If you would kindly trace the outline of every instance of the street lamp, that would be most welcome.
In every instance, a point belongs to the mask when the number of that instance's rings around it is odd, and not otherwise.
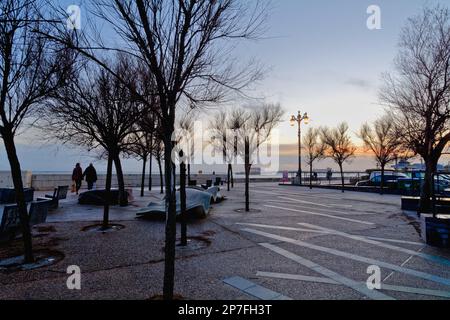
[[[298,127],[298,159],[299,163],[298,174],[300,185],[302,185],[302,151],[301,130],[301,124],[303,121],[306,125],[309,124],[310,119],[307,113],[302,114],[299,110],[298,115],[299,116],[292,116],[290,122],[292,127],[294,127],[297,123]]]

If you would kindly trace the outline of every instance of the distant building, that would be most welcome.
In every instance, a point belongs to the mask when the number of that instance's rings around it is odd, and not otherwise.
[[[403,159],[404,160],[399,161],[398,164],[392,166],[392,168],[398,171],[424,171],[427,169],[426,168],[425,164],[421,163],[416,163],[412,164],[408,161]],[[438,164],[437,169],[438,171],[442,171],[446,169],[443,165]]]

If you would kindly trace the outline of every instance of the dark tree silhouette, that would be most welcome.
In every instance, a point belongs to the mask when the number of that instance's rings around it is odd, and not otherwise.
[[[142,131],[142,129],[138,127],[137,132],[130,137],[131,141],[127,153],[133,156],[142,161],[141,189],[140,192],[141,197],[144,197],[145,193],[146,173],[147,166],[147,162],[152,155],[152,151],[153,143],[152,134],[146,131]],[[151,170],[151,165],[149,169]],[[151,176],[151,171],[149,173]]]
[[[353,158],[356,151],[356,147],[354,146],[348,133],[349,128],[347,123],[340,123],[337,128],[332,129],[326,128],[322,128],[321,133],[321,137],[322,141],[326,146],[325,155],[330,158],[337,163],[340,169],[341,177],[342,188],[342,192],[345,192],[345,180],[343,171],[343,167],[344,163],[350,161],[351,158]]]
[[[250,212],[250,178],[251,168],[254,163],[259,161],[258,152],[260,148],[270,137],[276,126],[281,122],[284,112],[280,105],[276,104],[266,104],[259,106],[255,106],[250,109],[237,109],[231,113],[228,123],[232,125],[231,129],[236,132],[238,139],[238,154],[244,159],[245,167],[245,208],[246,212]]]
[[[209,123],[208,128],[211,134],[211,139],[209,142],[213,148],[216,152],[222,153],[223,161],[227,166],[227,190],[230,191],[231,189],[231,184],[233,173],[233,163],[236,157],[234,145],[234,137],[230,136],[230,126],[228,122],[227,116],[228,116],[226,111],[223,110],[216,113]]]
[[[175,183],[172,178],[173,172],[172,156],[176,114],[177,108],[184,104],[193,107],[204,104],[221,102],[233,93],[239,93],[260,78],[261,70],[254,62],[244,65],[232,57],[231,41],[259,38],[261,31],[261,27],[266,18],[266,5],[259,1],[253,3],[237,0],[170,0],[166,1],[156,0],[95,0],[95,15],[109,25],[123,40],[126,46],[113,48],[105,46],[104,42],[90,43],[94,35],[82,37],[86,40],[85,46],[75,45],[71,46],[103,67],[116,77],[122,80],[119,75],[112,70],[99,52],[121,51],[138,58],[148,71],[149,77],[153,79],[155,84],[155,94],[159,101],[158,119],[161,123],[164,148],[165,189],[168,212],[166,228],[165,264],[164,273],[164,298],[171,301],[173,297],[175,267],[176,217]],[[141,102],[145,103],[146,99],[141,97]]]
[[[38,30],[50,34],[54,33],[54,22],[43,15],[44,2],[35,0],[1,0],[0,5],[0,135],[3,140],[11,170],[17,202],[19,208],[25,252],[25,263],[33,262],[32,241],[26,204],[24,194],[20,162],[16,152],[15,137],[27,118],[39,113],[40,107],[50,95],[64,85],[71,74],[74,55],[70,50],[39,36]],[[70,37],[70,34],[59,34],[61,38]]]
[[[395,129],[395,124],[392,120],[391,116],[388,114],[373,122],[373,127],[366,123],[360,128],[359,136],[362,140],[367,150],[368,150],[374,154],[375,158],[381,169],[381,178],[380,193],[384,194],[384,179],[386,166],[397,158],[399,154],[403,153],[400,137]]]
[[[257,2],[256,9],[250,10],[251,5],[246,2],[231,0],[208,1],[184,0],[161,1],[157,0],[137,0],[132,2],[125,0],[108,1],[104,0],[96,0],[98,15],[111,25],[128,44],[133,54],[138,56],[147,67],[154,79],[160,106],[160,118],[163,134],[165,169],[165,183],[168,212],[166,231],[164,286],[164,298],[170,301],[173,297],[175,266],[176,220],[175,184],[172,178],[173,171],[172,156],[176,110],[181,103],[188,103],[194,106],[204,103],[218,102],[222,100],[232,91],[240,91],[260,76],[259,69],[247,66],[236,68],[236,61],[230,61],[229,40],[255,38],[264,19],[265,10]]]
[[[99,150],[108,160],[106,187],[107,194],[110,194],[112,175],[112,165],[115,164],[119,187],[120,205],[127,205],[127,200],[120,157],[121,153],[129,149],[131,143],[130,136],[136,132],[136,123],[142,118],[142,114],[149,112],[147,105],[139,102],[128,88],[135,80],[135,68],[131,61],[122,56],[118,58],[114,67],[115,72],[128,81],[128,86],[123,85],[123,83],[109,73],[88,63],[83,72],[78,74],[66,87],[58,91],[47,105],[47,112],[44,118],[46,130],[52,132],[56,138],[64,142],[85,146],[90,150]],[[108,229],[109,223],[109,200],[105,204],[103,227]]]
[[[306,152],[307,156],[305,160],[310,169],[310,189],[312,189],[312,182],[313,168],[314,162],[324,159],[326,147],[320,138],[320,129],[309,128],[304,137],[303,138],[303,147]]]
[[[399,45],[400,51],[395,62],[395,74],[385,76],[385,85],[381,92],[381,100],[390,107],[398,134],[404,146],[422,157],[426,166],[424,184],[422,190],[419,213],[431,213],[431,197],[433,185],[433,175],[436,171],[438,162],[450,140],[450,9],[438,6],[424,9],[423,13],[409,20],[402,32]]]

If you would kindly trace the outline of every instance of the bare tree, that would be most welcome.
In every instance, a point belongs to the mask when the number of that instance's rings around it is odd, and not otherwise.
[[[156,160],[158,165],[160,180],[160,193],[164,195],[164,180],[163,167],[162,162],[165,161],[164,156],[165,152],[164,151],[164,144],[161,139],[160,135],[155,135],[153,141],[153,145],[152,152],[153,156]]]
[[[264,18],[264,10],[260,9],[259,1],[255,10],[248,10],[252,6],[246,2],[231,0],[208,1],[184,0],[161,1],[157,0],[137,0],[132,2],[125,0],[97,0],[97,14],[111,25],[128,44],[133,55],[138,55],[155,80],[156,88],[155,94],[159,97],[160,109],[160,118],[163,130],[165,159],[165,183],[168,212],[166,231],[164,288],[164,298],[169,300],[173,298],[175,264],[176,210],[175,185],[172,180],[173,166],[170,160],[172,159],[173,139],[177,106],[184,102],[195,105],[223,100],[230,91],[242,89],[259,77],[259,71],[253,68],[245,67],[236,72],[236,61],[230,61],[229,40],[253,38],[258,35],[259,28]]]
[[[431,196],[433,185],[433,175],[444,150],[450,141],[449,121],[450,117],[450,9],[438,6],[433,8],[426,8],[423,13],[410,19],[402,31],[399,45],[400,51],[395,62],[395,74],[385,76],[385,85],[381,93],[381,100],[390,107],[394,116],[394,120],[403,140],[403,145],[422,157],[426,166],[425,180],[422,190],[419,212],[424,213],[431,212]]]
[[[248,213],[250,210],[250,196],[249,189],[251,168],[254,163],[259,161],[258,156],[258,151],[262,145],[269,140],[274,129],[281,121],[284,113],[280,105],[276,104],[264,104],[264,105],[250,109],[235,110],[230,116],[229,122],[232,126],[231,128],[236,131],[238,139],[238,153],[244,158],[245,168],[245,209]]]
[[[320,129],[310,128],[309,129],[303,138],[303,147],[307,154],[306,162],[310,169],[310,189],[312,189],[312,184],[313,166],[315,162],[324,158],[325,154],[326,146],[322,142],[320,138],[320,133],[321,135]]]
[[[321,133],[321,138],[326,147],[325,155],[330,158],[337,163],[340,169],[341,177],[342,188],[342,192],[345,192],[345,182],[343,168],[344,163],[349,161],[354,155],[356,151],[356,147],[354,146],[348,133],[349,128],[347,123],[340,123],[337,127],[332,129],[328,128],[322,128]]]
[[[203,104],[222,102],[232,93],[242,93],[245,88],[259,79],[261,75],[260,69],[256,64],[240,65],[238,61],[232,58],[230,42],[248,39],[255,39],[260,36],[261,27],[266,17],[266,7],[261,0],[253,3],[237,0],[171,0],[167,1],[155,0],[95,0],[95,14],[109,25],[123,39],[127,46],[119,48],[106,47],[103,43],[94,46],[88,42],[85,47],[78,45],[71,46],[119,78],[121,77],[113,71],[97,52],[108,52],[116,50],[127,53],[140,59],[147,69],[155,84],[155,94],[159,101],[158,117],[163,128],[165,185],[168,214],[166,234],[164,285],[164,298],[170,301],[173,297],[175,267],[176,209],[175,185],[172,177],[173,173],[172,156],[176,111],[180,105],[197,106]],[[145,104],[146,98],[140,99]]]
[[[366,123],[360,128],[359,136],[362,140],[367,150],[371,151],[374,155],[377,162],[381,169],[381,178],[380,193],[383,195],[385,170],[386,166],[397,158],[399,154],[403,152],[401,145],[401,136],[396,132],[394,123],[391,116],[388,114],[375,121],[372,126]]]
[[[65,48],[39,36],[38,30],[48,33],[53,33],[53,23],[42,15],[43,2],[36,0],[1,0],[0,5],[0,135],[3,139],[11,170],[17,202],[19,208],[25,251],[25,262],[30,262],[34,260],[32,249],[32,240],[24,194],[20,162],[16,152],[15,137],[22,124],[37,111],[42,103],[56,90],[65,84],[70,75],[72,62],[74,54]],[[69,36],[65,34],[61,37]]]
[[[133,134],[130,138],[131,140],[130,145],[127,150],[127,154],[134,155],[138,160],[142,160],[143,166],[142,165],[141,186],[141,197],[144,197],[145,193],[145,186],[147,162],[152,155],[152,151],[153,143],[152,138],[150,133],[139,128],[138,131]],[[150,165],[150,171],[151,167]],[[150,174],[151,175],[151,170]]]
[[[155,144],[155,136],[157,136],[160,129],[156,120],[155,122],[155,116],[152,111],[157,109],[157,102],[153,97],[149,96],[148,101],[153,100],[154,107],[149,110],[152,112],[146,112],[142,114],[140,119],[136,122],[136,130],[129,138],[131,141],[130,146],[127,151],[128,155],[133,155],[143,162],[141,185],[141,197],[144,196],[146,169],[147,161],[149,161],[149,191],[151,191],[153,182],[152,179],[152,162]],[[140,78],[138,83],[142,86],[146,86],[151,85],[144,79]]]
[[[213,118],[209,121],[208,128],[211,134],[211,138],[209,142],[212,146],[216,152],[222,153],[223,162],[227,164],[227,190],[230,191],[231,189],[231,184],[233,173],[233,162],[235,158],[235,154],[234,139],[230,140],[230,126],[227,111],[222,110],[215,114]]]
[[[184,163],[187,164],[187,172],[188,182],[192,181],[191,180],[191,165],[194,161],[195,145],[195,122],[196,114],[192,110],[179,117],[177,124],[177,128],[181,131],[177,135],[177,143],[180,144],[183,152]]]
[[[112,180],[112,165],[115,164],[119,188],[120,205],[127,205],[127,200],[120,157],[121,153],[129,149],[131,142],[129,138],[137,129],[135,125],[148,110],[146,105],[138,102],[128,88],[109,73],[88,63],[81,74],[74,77],[67,87],[57,92],[48,104],[48,110],[44,119],[47,130],[55,134],[56,139],[69,143],[85,146],[90,150],[98,150],[108,159],[106,190],[109,199]],[[115,72],[121,75],[123,79],[128,79],[131,86],[134,79],[134,67],[130,60],[123,57],[119,57],[114,68]],[[110,200],[106,198],[103,223],[103,228],[109,228],[109,210]]]

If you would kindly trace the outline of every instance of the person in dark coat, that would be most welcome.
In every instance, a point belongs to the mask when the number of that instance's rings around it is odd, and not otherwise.
[[[75,189],[77,196],[81,187],[83,179],[83,171],[80,164],[78,163],[77,162],[76,166],[73,171],[72,178],[72,179],[75,183]]]
[[[86,181],[88,186],[88,190],[92,190],[94,186],[98,179],[96,170],[92,163],[91,163],[88,168],[85,169],[83,176]]]

